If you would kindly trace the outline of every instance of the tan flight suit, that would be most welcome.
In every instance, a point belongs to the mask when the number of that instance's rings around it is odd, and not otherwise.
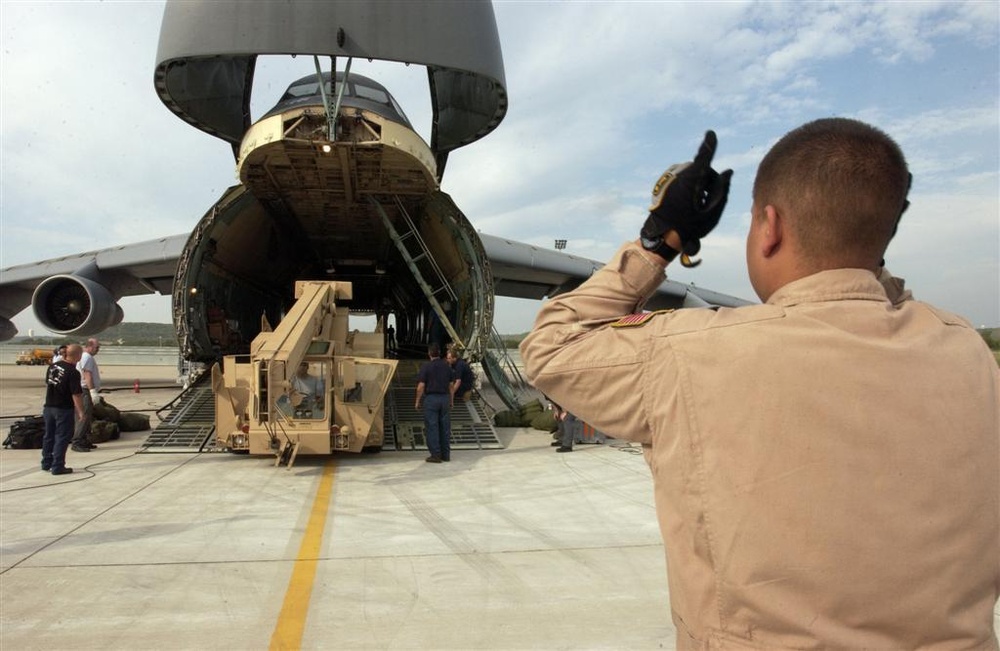
[[[608,435],[642,443],[654,480],[655,503],[666,552],[671,608],[680,648],[997,648],[992,616],[1000,582],[1000,386],[997,364],[979,335],[964,320],[911,299],[898,280],[883,272],[883,286],[871,272],[855,269],[825,271],[788,284],[762,305],[737,308],[680,310],[612,325],[620,315],[636,312],[665,275],[635,244],[629,244],[579,289],[546,302],[521,350],[529,380],[546,395]]]

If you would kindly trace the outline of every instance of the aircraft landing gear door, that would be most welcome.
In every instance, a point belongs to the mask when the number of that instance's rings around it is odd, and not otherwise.
[[[384,399],[398,363],[394,360],[371,358],[345,357],[337,359],[336,382],[334,389],[334,405],[336,422],[344,424],[338,432],[331,432],[333,449],[359,452],[365,447],[381,447],[384,437],[385,420],[384,415]]]

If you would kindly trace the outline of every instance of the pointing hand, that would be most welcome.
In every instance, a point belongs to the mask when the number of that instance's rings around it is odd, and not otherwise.
[[[682,243],[682,265],[690,267],[696,266],[700,261],[692,262],[689,258],[700,251],[700,239],[708,234],[718,224],[727,201],[732,170],[725,170],[720,174],[710,166],[717,146],[716,133],[708,130],[694,161],[671,166],[659,179],[653,189],[649,215],[641,230],[643,246],[670,260],[678,253],[665,245],[658,247],[667,233],[672,230],[676,232]]]

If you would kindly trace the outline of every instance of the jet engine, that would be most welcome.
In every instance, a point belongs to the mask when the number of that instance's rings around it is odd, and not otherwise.
[[[0,341],[6,341],[14,337],[17,333],[17,328],[9,319],[0,317]]]
[[[89,335],[98,333],[121,322],[123,318],[123,311],[107,288],[95,281],[78,274],[62,274],[50,277],[37,286],[32,298],[32,309],[37,319],[48,329],[59,334]]]

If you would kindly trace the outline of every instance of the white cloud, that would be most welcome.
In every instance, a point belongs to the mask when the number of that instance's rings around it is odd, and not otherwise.
[[[543,3],[498,2],[495,6],[503,48],[511,109],[495,133],[451,155],[442,187],[481,231],[549,246],[554,237],[570,237],[570,252],[603,259],[636,232],[644,217],[650,186],[668,164],[691,158],[705,128],[715,128],[721,141],[716,165],[736,171],[726,217],[702,248],[703,265],[695,270],[671,269],[671,276],[728,293],[752,297],[743,266],[743,236],[751,182],[758,162],[774,141],[800,122],[828,115],[856,116],[879,125],[900,142],[915,173],[913,205],[892,251],[910,276],[953,303],[966,292],[966,280],[946,291],[951,274],[977,276],[976,284],[996,294],[995,251],[998,202],[998,8],[993,2],[849,3]],[[155,97],[152,75],[162,3],[1,3],[2,47],[0,102],[2,180],[0,266],[188,230],[234,179],[229,146],[176,119]],[[395,94],[421,135],[429,140],[431,119],[425,70],[421,67],[356,60],[354,70],[379,80]],[[253,107],[254,116],[271,107],[290,80],[314,72],[311,58],[268,57],[259,61]],[[953,309],[1000,322],[993,307],[975,295]],[[938,211],[971,213],[933,230]],[[521,302],[497,323],[528,309]]]

